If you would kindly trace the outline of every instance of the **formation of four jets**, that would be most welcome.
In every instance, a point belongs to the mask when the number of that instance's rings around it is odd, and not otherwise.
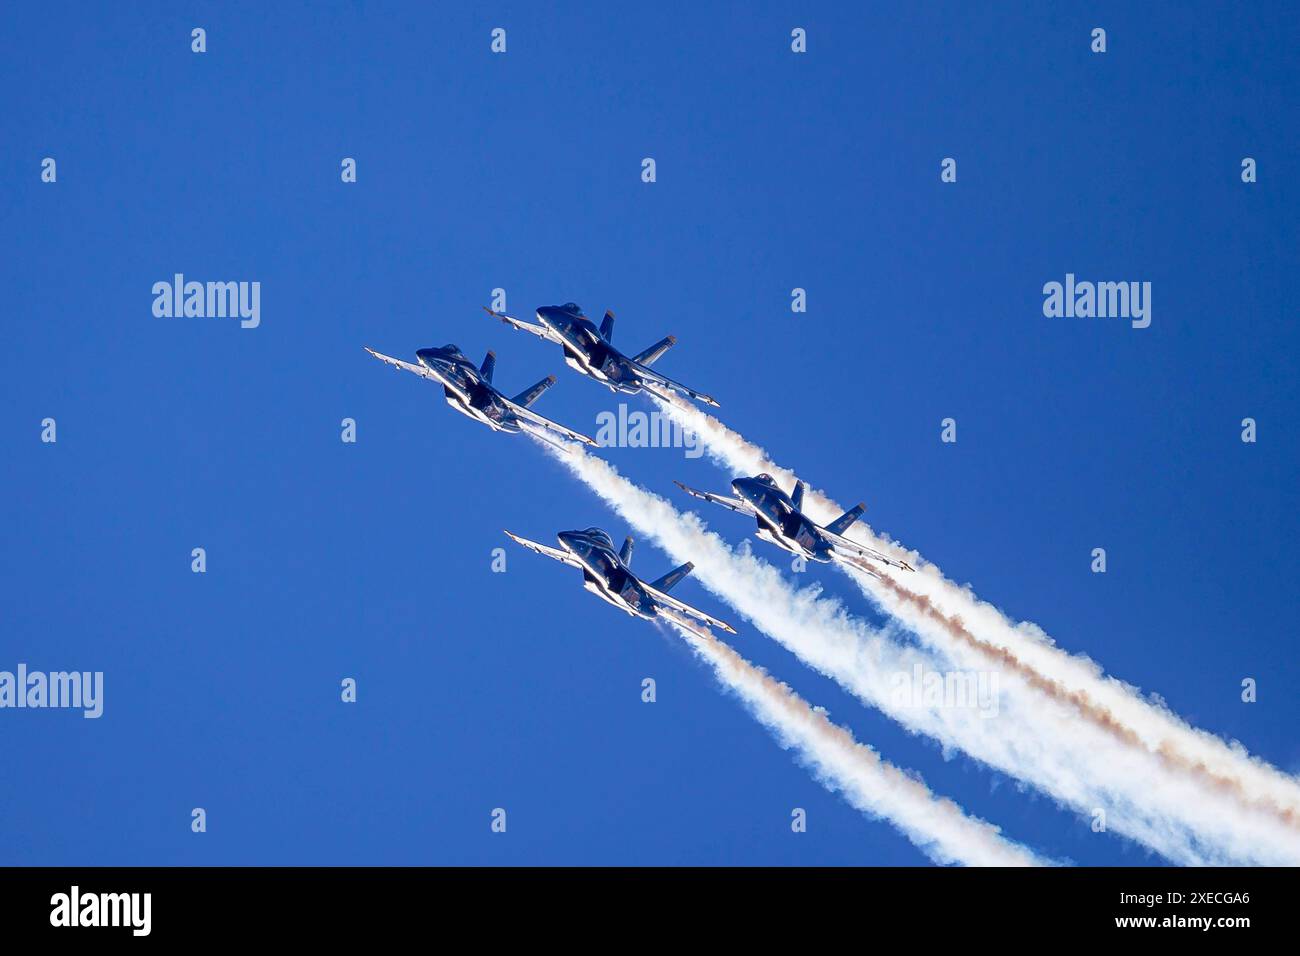
[[[505,532],[517,544],[583,571],[584,588],[631,615],[648,620],[661,618],[700,636],[708,637],[707,624],[735,634],[732,626],[672,597],[668,591],[694,568],[689,562],[648,583],[630,570],[633,541],[629,536],[617,552],[609,535],[600,528],[559,532],[557,549]],[[667,400],[674,391],[717,408],[715,399],[654,371],[650,366],[677,342],[671,334],[631,358],[612,346],[614,315],[607,310],[599,327],[586,318],[578,304],[538,307],[535,324],[484,308],[488,314],[517,329],[561,345],[567,365],[618,393],[637,394],[644,391]],[[797,482],[792,494],[786,494],[767,473],[732,481],[735,498],[697,490],[676,482],[687,493],[757,519],[756,536],[813,562],[841,562],[869,574],[877,573],[865,563],[871,561],[911,571],[910,566],[842,536],[864,511],[862,503],[823,527],[802,514],[805,483]],[[497,358],[491,350],[478,368],[454,344],[416,351],[417,365],[365,348],[376,359],[441,384],[449,406],[498,432],[527,433],[564,449],[555,435],[595,447],[595,440],[533,412],[530,406],[557,380],[551,375],[510,399],[492,383]]]

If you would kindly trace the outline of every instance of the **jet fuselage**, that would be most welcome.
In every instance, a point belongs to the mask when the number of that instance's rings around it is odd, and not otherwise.
[[[444,386],[447,403],[457,411],[498,431],[516,433],[522,431],[519,419],[506,403],[503,396],[491,384],[484,381],[478,368],[458,349],[451,345],[440,348],[419,349],[415,355],[420,363],[455,384],[460,393]],[[462,399],[462,393],[468,400]]]
[[[605,532],[595,528],[582,531],[577,530],[560,532],[557,537],[562,547],[581,564],[584,572],[584,587],[604,600],[631,615],[649,620],[657,616],[657,604],[641,585],[639,581],[623,563],[615,549],[612,541]]]
[[[577,307],[571,304],[564,306],[542,306],[535,311],[538,322],[552,331],[562,341],[567,365],[605,385],[612,390],[629,394],[639,394],[643,389],[630,359],[606,341],[595,324],[585,317]]]
[[[757,514],[758,530],[755,535],[790,552],[820,563],[829,563],[832,559],[832,547],[814,523],[797,509],[789,496],[772,482],[760,476],[739,478],[731,482],[734,492],[752,506]]]

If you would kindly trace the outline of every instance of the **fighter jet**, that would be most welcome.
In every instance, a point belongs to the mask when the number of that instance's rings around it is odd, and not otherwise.
[[[709,631],[697,622],[718,627],[730,633],[736,633],[731,626],[671,597],[667,592],[693,569],[693,564],[688,562],[648,584],[636,577],[629,569],[634,541],[630,535],[616,553],[611,537],[603,530],[593,527],[585,530],[562,531],[556,535],[562,548],[552,548],[518,536],[509,531],[504,532],[515,542],[533,551],[582,570],[585,589],[630,615],[647,620],[663,618],[699,636],[710,637]]]
[[[563,346],[566,364],[617,392],[636,394],[644,390],[667,400],[671,392],[679,392],[716,408],[719,404],[712,398],[653,371],[650,366],[676,343],[676,338],[670,335],[632,357],[627,356],[612,346],[614,314],[607,310],[599,328],[586,318],[580,306],[571,302],[561,306],[543,306],[536,310],[538,325],[484,308],[487,313],[511,326]]]
[[[791,496],[782,491],[770,475],[764,473],[753,477],[738,478],[731,483],[737,498],[696,490],[680,482],[674,482],[690,495],[756,518],[759,526],[755,536],[809,560],[824,563],[835,561],[876,576],[875,571],[860,561],[867,559],[900,569],[914,570],[911,566],[841,536],[865,511],[862,502],[826,526],[819,526],[801,512],[806,485],[798,480]]]
[[[455,344],[449,344],[440,348],[425,348],[417,351],[418,366],[365,348],[370,354],[397,369],[404,369],[441,384],[448,404],[459,412],[499,432],[516,433],[525,431],[560,448],[565,447],[550,436],[550,431],[589,445],[596,445],[595,440],[547,419],[530,410],[529,406],[557,381],[555,376],[549,376],[512,398],[506,398],[492,383],[496,360],[495,352],[488,352],[480,368],[476,368]]]

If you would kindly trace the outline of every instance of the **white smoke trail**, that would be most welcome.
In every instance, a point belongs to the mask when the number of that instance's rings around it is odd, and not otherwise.
[[[856,740],[848,730],[831,722],[824,711],[811,705],[791,689],[717,639],[675,628],[714,672],[720,683],[739,697],[756,719],[773,733],[784,748],[793,750],[827,789],[841,794],[852,806],[873,818],[884,818],[936,863],[978,866],[1028,866],[1045,864],[1032,851],[1001,836],[999,828],[966,814],[955,802],[938,797],[920,780],[882,759],[874,749]]]
[[[633,525],[678,561],[694,560],[699,582],[812,667],[915,733],[927,734],[947,749],[960,749],[979,761],[1028,782],[1098,824],[1104,811],[1106,828],[1123,834],[1180,863],[1300,863],[1300,838],[1271,819],[1242,818],[1220,792],[1209,792],[1163,770],[1149,753],[1116,746],[1111,738],[1058,703],[1009,678],[1015,693],[1005,694],[1001,714],[988,720],[975,709],[958,706],[915,706],[900,702],[895,677],[919,667],[940,672],[946,662],[929,651],[888,641],[813,588],[795,591],[776,569],[748,553],[733,553],[717,535],[704,530],[695,514],[680,514],[669,502],[627,481],[610,465],[573,447],[570,454],[556,453],[555,457]]]
[[[848,572],[865,594],[884,611],[902,622],[930,644],[951,653],[954,636],[965,637],[952,624],[962,631],[1060,688],[1084,715],[1109,727],[1113,733],[1157,756],[1166,765],[1198,777],[1217,789],[1233,793],[1248,810],[1270,813],[1289,826],[1300,827],[1300,781],[1249,754],[1244,747],[1189,725],[1161,703],[1144,697],[1138,689],[1107,674],[1090,658],[1070,654],[1059,647],[1033,623],[1014,624],[994,606],[982,601],[968,588],[947,580],[939,568],[860,521],[845,536],[917,567],[916,573],[893,574],[886,568],[878,569],[888,580],[878,581]],[[712,457],[736,475],[769,472],[784,488],[791,488],[797,475],[773,462],[767,452],[685,401],[655,401],[662,410],[684,428],[695,431]],[[809,488],[803,501],[806,513],[821,524],[839,516],[845,509],[822,492]]]

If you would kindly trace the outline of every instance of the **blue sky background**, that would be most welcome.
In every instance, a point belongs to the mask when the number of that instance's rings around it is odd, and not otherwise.
[[[671,331],[680,341],[660,367],[720,398],[723,419],[841,501],[867,500],[871,520],[1007,611],[1285,769],[1300,772],[1300,668],[1295,651],[1296,517],[1296,11],[1281,4],[756,4],[574,5],[14,3],[0,15],[0,286],[4,291],[0,668],[104,670],[106,714],[0,710],[0,864],[920,864],[926,859],[885,824],[869,821],[811,780],[677,642],[591,598],[567,569],[514,549],[505,575],[488,568],[504,527],[547,542],[559,528],[622,524],[527,441],[495,435],[452,413],[430,385],[379,366],[362,345],[411,359],[416,348],[456,341],[471,357],[496,348],[498,381],[510,392],[557,373],[539,411],[590,432],[612,396],[563,367],[556,348],[511,332],[478,311],[503,286],[513,313],[568,300],[619,313],[616,341],[636,351]],[[997,774],[904,733],[747,627],[734,644],[940,792],[1048,854],[1093,865],[1160,861]],[[1043,318],[1041,286],[1065,275],[1153,282],[1153,323]],[[262,327],[242,331],[234,320],[153,318],[151,285],[178,272],[197,280],[260,280]],[[724,489],[727,475],[676,450],[613,450],[607,457],[648,488],[676,493],[671,478]],[[870,608],[836,573],[807,572],[864,616]],[[738,617],[688,580],[679,593],[724,618]],[[645,543],[635,566],[656,576],[671,562]],[[707,517],[732,541],[748,529],[720,511]],[[1091,27],[1108,29],[1109,53],[1089,52]],[[359,680],[358,704],[338,701],[343,676]],[[190,808],[207,808],[209,833],[190,833]],[[1089,573],[1090,550],[1107,548],[1109,573]],[[939,443],[943,417],[958,419],[958,444]],[[495,26],[508,29],[508,54],[488,52]],[[58,444],[39,442],[43,417],[58,419]],[[1243,156],[1258,159],[1259,183],[1240,182]],[[1238,440],[1244,416],[1258,419],[1258,444]],[[339,182],[343,156],[357,158],[359,182]],[[792,287],[808,289],[808,313],[790,313]],[[1239,702],[1245,676],[1259,680],[1259,703]],[[207,28],[208,53],[190,53],[192,27]],[[58,183],[40,183],[42,157],[57,158]],[[794,806],[809,810],[808,833],[790,833]],[[488,831],[496,806],[509,811],[507,835]],[[808,54],[789,51],[793,27],[808,30]],[[339,441],[341,418],[359,422],[355,446]],[[208,573],[190,573],[193,547],[207,548]],[[958,183],[939,182],[945,156],[958,159]],[[658,703],[640,702],[644,676],[658,680]],[[640,182],[642,157],[657,159],[658,182]]]

